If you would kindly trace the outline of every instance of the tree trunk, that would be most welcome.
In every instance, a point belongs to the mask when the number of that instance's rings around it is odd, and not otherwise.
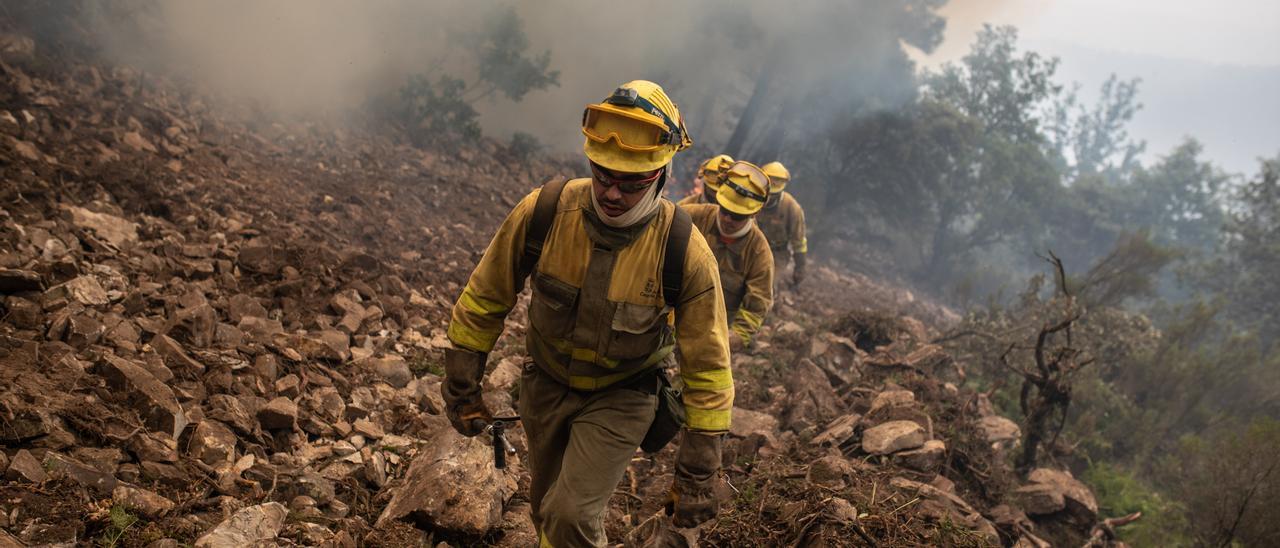
[[[747,141],[757,121],[765,102],[776,65],[775,55],[768,55],[756,80],[752,94],[739,119],[734,131],[725,147],[725,153],[735,158],[740,157]]]

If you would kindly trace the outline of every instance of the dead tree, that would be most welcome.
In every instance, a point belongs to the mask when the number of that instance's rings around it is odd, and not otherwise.
[[[1057,285],[1062,311],[1056,314],[1051,313],[1043,322],[1033,346],[1034,369],[1012,363],[1010,358],[1015,350],[1027,348],[1011,343],[999,359],[1003,366],[1023,377],[1020,395],[1020,405],[1024,418],[1022,450],[1015,463],[1019,473],[1026,475],[1036,464],[1041,444],[1052,448],[1065,425],[1071,401],[1071,376],[1093,361],[1072,344],[1072,325],[1081,318],[1083,312],[1068,289],[1063,264],[1051,251],[1045,260],[1054,267]]]

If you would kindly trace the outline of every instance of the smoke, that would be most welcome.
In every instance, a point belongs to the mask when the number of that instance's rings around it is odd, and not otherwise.
[[[784,3],[761,0],[653,1],[635,5],[575,0],[514,3],[535,52],[552,51],[552,68],[560,71],[560,87],[532,93],[518,104],[499,97],[477,103],[485,133],[502,138],[518,130],[533,134],[554,149],[572,150],[581,145],[577,125],[584,104],[601,99],[620,83],[641,77],[662,83],[682,109],[697,144],[710,150],[736,142],[743,152],[783,153],[782,143],[813,132],[832,118],[864,108],[889,106],[914,96],[913,65],[903,46],[930,52],[940,43],[944,23],[937,10],[965,19],[1006,3],[998,0],[966,0],[943,7],[947,0],[867,0]],[[134,0],[141,24],[122,26],[102,20],[103,53],[125,63],[182,74],[213,92],[255,100],[267,110],[287,115],[318,116],[354,111],[372,97],[392,93],[412,74],[434,70],[466,77],[471,67],[456,35],[478,27],[486,14],[503,4],[493,2],[382,0],[356,3],[331,0],[301,2]],[[752,100],[751,123],[742,127],[742,113]]]

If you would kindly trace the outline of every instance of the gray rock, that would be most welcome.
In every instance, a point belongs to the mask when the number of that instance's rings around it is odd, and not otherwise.
[[[203,374],[206,368],[202,363],[191,358],[177,341],[163,334],[159,334],[152,339],[149,344],[164,361],[167,367],[185,372],[191,375],[198,375]]]
[[[49,304],[61,301],[69,303],[76,302],[85,306],[96,306],[105,305],[110,302],[106,291],[95,277],[86,275],[78,277],[51,288],[44,293],[44,300],[49,310]]]
[[[903,467],[922,472],[936,472],[941,465],[946,453],[946,444],[939,440],[930,440],[925,442],[923,446],[917,449],[898,452],[893,455],[893,459]]]
[[[403,388],[409,384],[414,378],[414,377],[408,366],[407,362],[401,356],[388,356],[380,358],[372,358],[366,361],[372,368],[375,374],[392,386],[396,388]]]
[[[730,435],[737,437],[745,438],[755,434],[760,434],[775,442],[778,431],[778,419],[770,414],[734,407],[732,413]]]
[[[140,432],[131,437],[126,448],[135,455],[138,461],[152,461],[168,463],[173,463],[178,461],[177,442],[164,433],[150,433]]]
[[[117,486],[118,482],[112,473],[105,472],[63,454],[51,451],[45,455],[44,466],[51,474],[65,476],[83,487],[97,491],[100,495],[109,496]]]
[[[48,476],[40,462],[25,449],[22,449],[17,452],[11,460],[5,474],[6,479],[12,481],[23,481],[33,483],[41,483],[47,480]]]
[[[1014,493],[1014,498],[1026,513],[1032,515],[1041,515],[1052,514],[1065,509],[1065,500],[1063,492],[1053,485],[1039,484],[1032,484],[1018,487]]]
[[[851,438],[854,434],[855,429],[862,417],[857,413],[842,416],[831,422],[824,431],[817,436],[813,438],[812,443],[816,445],[841,445]]]
[[[1097,518],[1098,506],[1095,496],[1090,489],[1066,471],[1044,468],[1039,468],[1032,471],[1028,476],[1031,486],[1048,486],[1055,494],[1050,496],[1055,501],[1060,494],[1063,501],[1063,506],[1089,523]],[[1024,508],[1030,514],[1052,513],[1034,511],[1030,508]],[[1017,490],[1020,494],[1022,489]]]
[[[245,317],[266,318],[268,314],[267,310],[260,303],[257,299],[248,295],[238,294],[229,298],[228,303],[228,317],[232,323],[239,324]]]
[[[131,405],[144,419],[147,426],[165,433],[177,440],[187,424],[187,419],[172,390],[143,367],[127,360],[108,354],[103,356],[100,372],[110,388],[125,393]]]
[[[92,231],[100,238],[119,249],[126,249],[138,241],[137,224],[116,216],[107,214],[94,212],[80,207],[64,204],[60,206],[74,226]]]
[[[359,419],[353,422],[353,429],[355,433],[369,439],[374,440],[379,439],[385,436],[385,432],[381,426],[367,419]]]
[[[988,443],[997,444],[1005,444],[1016,442],[1021,436],[1020,429],[1018,424],[1009,419],[998,415],[988,415],[979,420],[979,426],[982,430]]]
[[[875,455],[881,455],[921,447],[925,441],[925,433],[923,428],[918,424],[912,421],[891,421],[865,430],[862,439],[862,449],[868,453]]]
[[[252,546],[261,541],[271,541],[277,537],[284,524],[288,511],[285,506],[277,502],[271,502],[242,509],[201,537],[194,544],[195,548],[240,548],[246,546]]]
[[[124,483],[118,483],[112,492],[111,498],[115,502],[133,510],[145,517],[153,519],[164,515],[175,507],[174,502],[152,491]]]
[[[237,439],[234,433],[225,425],[215,420],[204,420],[197,425],[191,437],[188,448],[192,457],[216,469],[222,467],[231,465],[236,460],[236,449]]]
[[[882,408],[889,407],[909,406],[915,404],[915,398],[914,393],[908,390],[886,390],[877,394],[872,403],[868,413],[874,412]]]
[[[394,519],[429,525],[435,529],[470,535],[481,535],[502,524],[503,505],[517,489],[515,475],[509,470],[498,470],[493,467],[492,448],[478,439],[464,437],[450,429],[445,429],[435,436],[433,443],[413,459],[403,483],[390,489],[391,499],[377,520],[377,526],[382,527]]]

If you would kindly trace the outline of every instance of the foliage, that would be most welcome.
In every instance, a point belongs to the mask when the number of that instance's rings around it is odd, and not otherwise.
[[[912,250],[910,256],[900,257],[919,281],[940,282],[953,278],[957,267],[974,252],[1008,240],[1023,230],[1034,230],[1034,208],[1056,184],[1050,165],[1038,147],[986,132],[981,121],[951,104],[928,98],[899,112],[886,112],[854,121],[836,136],[827,149],[826,160],[836,180],[854,181],[849,185],[829,185],[825,199],[830,204],[841,204],[840,224],[863,238],[877,237],[894,242],[895,247]]]
[[[109,519],[109,523],[99,540],[100,545],[106,547],[114,547],[118,545],[125,534],[138,520],[137,516],[127,511],[123,506],[117,505],[111,507],[108,515]]]
[[[1149,546],[1178,547],[1191,545],[1183,508],[1128,471],[1103,463],[1092,463],[1082,478],[1093,490],[1098,502],[1100,516],[1120,516],[1142,511],[1142,517],[1134,523],[1118,528],[1120,539],[1135,546]]]
[[[524,55],[530,46],[523,24],[513,6],[497,7],[487,16],[478,32],[462,36],[461,39],[477,60],[477,82],[479,86],[478,94],[472,101],[487,97],[495,92],[500,92],[510,100],[518,102],[531,92],[559,85],[559,70],[550,70],[551,56],[549,49],[533,56]]]
[[[1184,439],[1175,459],[1166,459],[1166,468],[1163,472],[1166,484],[1186,507],[1186,515],[1200,545],[1229,546],[1235,541],[1247,546],[1274,546],[1280,543],[1280,460],[1274,457],[1280,454],[1280,422],[1269,419],[1259,419],[1240,431],[1228,428],[1220,428],[1204,437],[1189,437]]]
[[[927,97],[953,105],[962,112],[980,121],[988,133],[1000,135],[1013,142],[1038,143],[1043,140],[1036,113],[1062,90],[1053,80],[1058,64],[1057,58],[1045,58],[1034,52],[1019,53],[1016,48],[1017,32],[1014,27],[984,25],[970,51],[959,64],[947,63],[939,72],[925,75],[924,81]]]
[[[1067,180],[1097,176],[1109,183],[1124,181],[1139,167],[1137,158],[1145,149],[1145,142],[1135,142],[1129,136],[1125,127],[1142,107],[1137,101],[1139,78],[1121,82],[1113,73],[1101,86],[1099,102],[1090,107],[1078,102],[1078,85],[1066,93],[1055,97],[1046,114],[1045,132],[1058,167]]]
[[[1274,346],[1280,337],[1280,278],[1277,274],[1280,270],[1280,154],[1273,158],[1262,161],[1259,173],[1240,188],[1236,197],[1237,209],[1231,216],[1225,230],[1226,234],[1225,252],[1207,277],[1207,284],[1221,292],[1227,300],[1230,313],[1246,327],[1257,333],[1265,347]]]
[[[513,133],[508,149],[516,158],[523,159],[528,159],[541,152],[546,148],[534,135],[524,132],[517,131]]]
[[[559,71],[550,69],[551,55],[549,50],[535,55],[528,55],[529,41],[514,7],[497,7],[487,15],[477,30],[457,33],[452,38],[463,44],[472,57],[475,75],[469,80],[445,73],[432,80],[432,73],[446,62],[447,52],[425,72],[409,76],[399,95],[393,114],[405,123],[411,139],[418,145],[449,145],[458,142],[473,142],[482,136],[475,104],[499,92],[509,100],[519,102],[529,93],[559,85]]]
[[[415,144],[446,144],[447,140],[458,139],[472,142],[481,136],[477,110],[462,97],[467,85],[461,80],[443,75],[434,83],[422,75],[413,75],[400,91],[401,107],[405,120],[415,121],[408,129]]]

